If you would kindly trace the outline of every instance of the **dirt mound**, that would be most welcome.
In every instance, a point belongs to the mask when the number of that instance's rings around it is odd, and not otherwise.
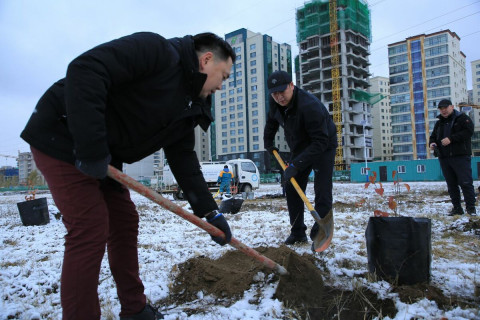
[[[238,251],[230,251],[217,260],[201,257],[191,259],[178,266],[177,275],[173,285],[169,299],[161,304],[168,303],[182,304],[199,299],[199,292],[217,297],[227,306],[233,303],[254,285],[261,286],[265,284],[279,281],[274,297],[283,302],[285,306],[298,312],[299,317],[304,318],[308,312],[310,319],[329,319],[340,313],[342,319],[363,319],[365,315],[369,318],[378,315],[394,317],[396,310],[392,300],[378,300],[375,294],[367,290],[343,291],[325,286],[323,279],[324,275],[316,265],[311,255],[299,255],[284,245],[278,248],[256,248],[257,251],[284,266],[288,271],[290,275],[282,276],[275,274],[269,269]]]

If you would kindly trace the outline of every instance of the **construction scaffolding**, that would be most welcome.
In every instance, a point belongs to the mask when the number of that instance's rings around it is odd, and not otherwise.
[[[297,44],[314,35],[326,34],[330,33],[329,0],[313,0],[305,5],[303,8],[297,10]],[[337,0],[337,7],[340,7],[344,10],[339,10],[337,16],[337,27],[340,29],[350,30],[361,33],[371,41],[371,24],[368,6],[366,2],[362,0]]]

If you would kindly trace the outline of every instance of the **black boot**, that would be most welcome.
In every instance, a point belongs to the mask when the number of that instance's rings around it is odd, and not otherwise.
[[[474,207],[467,207],[466,210],[468,214],[472,216],[476,216],[477,215],[476,212],[476,208]]]
[[[134,315],[122,317],[120,317],[120,320],[155,320],[164,319],[163,315],[158,311],[151,306],[147,304],[142,311]]]
[[[462,207],[460,206],[454,206],[452,209],[447,215],[448,216],[463,215],[464,213],[464,211]]]
[[[298,242],[300,243],[304,243],[307,242],[307,238],[306,235],[300,236],[296,236],[292,234],[285,240],[285,244],[290,245],[292,245]]]

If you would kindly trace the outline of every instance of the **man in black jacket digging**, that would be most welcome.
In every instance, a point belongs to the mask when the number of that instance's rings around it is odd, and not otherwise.
[[[112,274],[114,278],[121,307],[120,319],[159,319],[163,316],[146,303],[143,284],[139,277],[137,242],[139,217],[127,189],[106,177],[109,163],[120,170],[123,163],[133,163],[163,148],[174,175],[196,215],[202,217],[225,233],[226,238],[212,238],[222,246],[231,240],[230,228],[224,217],[217,212],[218,208],[207,187],[194,150],[194,128],[198,125],[206,131],[212,120],[210,109],[210,95],[221,87],[223,81],[228,78],[236,56],[229,44],[214,34],[206,33],[167,40],[157,34],[144,32],[134,34],[102,44],[82,54],[69,64],[66,77],[53,84],[40,99],[21,136],[30,146],[37,165],[44,175],[67,230],[61,280],[61,300],[64,319],[100,319],[100,309],[97,291],[99,272],[106,245]]]
[[[286,182],[285,189],[290,219],[291,233],[284,243],[291,245],[300,242],[307,242],[306,227],[304,223],[304,203],[292,184],[290,180],[293,176],[301,188],[305,192],[310,172],[314,170],[315,209],[322,219],[322,226],[315,223],[310,232],[310,237],[314,242],[312,249],[321,251],[316,242],[319,232],[323,233],[321,238],[330,239],[333,233],[332,190],[332,176],[337,143],[336,127],[327,109],[315,96],[297,87],[293,83],[290,75],[284,71],[276,71],[269,76],[267,83],[270,95],[269,103],[270,107],[264,131],[264,146],[271,154],[274,150],[278,151],[274,144],[274,139],[280,125],[284,128],[285,137],[291,153],[289,164],[284,173]]]
[[[474,126],[472,121],[467,115],[456,110],[450,100],[443,99],[439,102],[438,107],[440,114],[429,139],[429,145],[431,150],[438,156],[440,165],[447,184],[447,188],[450,196],[453,207],[448,216],[465,214],[461,205],[461,199],[459,185],[462,190],[466,207],[466,211],[471,215],[476,215],[475,201],[476,203],[471,166],[471,137],[474,131]]]

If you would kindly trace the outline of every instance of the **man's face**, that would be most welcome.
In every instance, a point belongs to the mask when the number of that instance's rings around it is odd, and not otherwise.
[[[294,87],[293,83],[290,83],[284,91],[280,92],[275,92],[271,94],[272,97],[275,101],[278,104],[285,107],[289,104],[293,96]]]
[[[227,61],[223,61],[219,59],[215,59],[213,53],[208,52],[199,57],[199,71],[206,74],[207,78],[200,93],[200,97],[205,98],[212,94],[217,90],[221,90],[222,82],[229,78],[230,72],[233,64],[230,56]]]
[[[439,111],[442,116],[442,117],[447,118],[451,115],[454,109],[453,105],[449,105],[451,106],[440,108],[439,107]]]

